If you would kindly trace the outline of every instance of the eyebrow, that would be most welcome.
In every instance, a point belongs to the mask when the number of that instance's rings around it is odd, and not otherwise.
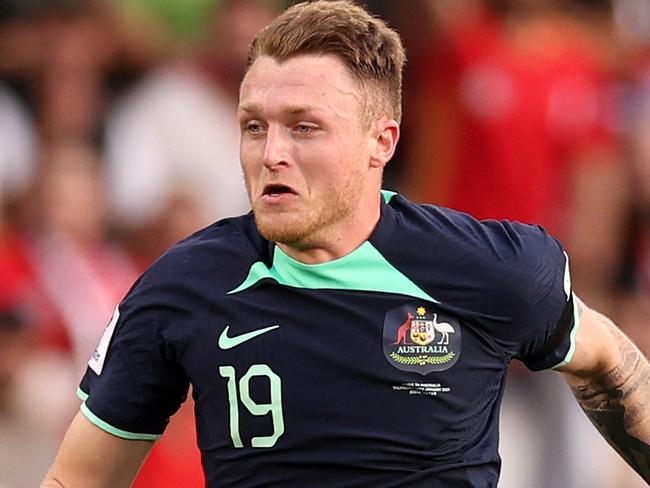
[[[315,106],[290,106],[282,110],[283,113],[290,115],[298,115],[310,112],[317,112],[322,110]],[[254,104],[243,104],[238,107],[239,112],[240,111],[251,113],[259,112],[259,106]]]

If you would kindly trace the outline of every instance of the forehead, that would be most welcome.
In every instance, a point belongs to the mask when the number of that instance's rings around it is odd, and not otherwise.
[[[361,99],[361,90],[359,85],[349,72],[343,62],[333,55],[301,55],[281,62],[268,56],[260,56],[250,67],[241,84],[239,106],[240,111],[255,111],[281,109],[289,107],[293,109],[356,110]]]

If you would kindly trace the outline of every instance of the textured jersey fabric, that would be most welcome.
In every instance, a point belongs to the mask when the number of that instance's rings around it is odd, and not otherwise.
[[[533,370],[555,367],[570,359],[576,327],[566,255],[559,244],[539,227],[510,222],[480,221],[449,209],[414,204],[397,194],[384,193],[380,221],[369,239],[349,255],[324,264],[308,265],[295,261],[257,233],[252,214],[218,222],[174,246],[138,280],[116,311],[81,383],[82,411],[97,425],[120,437],[153,439],[162,434],[168,419],[185,399],[190,383],[196,405],[197,431],[207,486],[259,487],[496,487],[500,463],[498,452],[498,416],[507,364],[516,357]]]

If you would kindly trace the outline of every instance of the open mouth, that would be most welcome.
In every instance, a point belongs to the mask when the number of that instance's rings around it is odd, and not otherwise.
[[[298,194],[292,188],[286,185],[280,184],[269,184],[264,187],[262,195],[267,197],[267,195],[272,197],[279,196],[285,194]]]

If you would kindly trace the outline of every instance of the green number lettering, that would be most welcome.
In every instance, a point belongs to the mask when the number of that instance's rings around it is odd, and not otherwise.
[[[228,379],[228,384],[227,384],[230,409],[230,432],[234,447],[237,448],[242,448],[243,444],[240,437],[239,430],[239,414],[237,396],[237,389],[235,375],[235,369],[231,366],[222,366],[218,369],[221,376]]]
[[[230,416],[230,434],[235,448],[243,448],[239,430],[239,412],[238,397],[251,414],[257,416],[263,416],[271,414],[273,425],[273,434],[269,436],[260,436],[251,438],[251,445],[255,448],[266,448],[273,447],[284,432],[281,384],[281,379],[267,364],[253,364],[239,380],[239,395],[237,391],[236,373],[233,366],[219,366],[219,374],[228,380],[228,393]],[[258,403],[250,397],[250,380],[255,376],[268,378],[270,391],[270,403]]]

